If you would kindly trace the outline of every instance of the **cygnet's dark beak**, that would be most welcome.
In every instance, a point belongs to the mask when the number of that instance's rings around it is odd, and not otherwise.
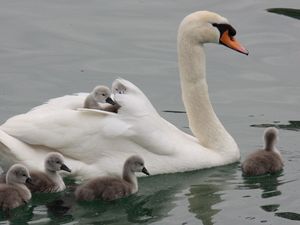
[[[62,164],[60,169],[68,172],[71,172],[71,168],[70,170],[65,164]]]
[[[31,177],[29,177],[26,179],[26,183],[33,185],[34,185],[32,181]]]
[[[147,175],[149,176],[150,174],[146,168],[144,167],[143,166],[142,172]]]
[[[106,102],[112,105],[113,105],[117,104],[109,97],[107,99],[106,97]]]

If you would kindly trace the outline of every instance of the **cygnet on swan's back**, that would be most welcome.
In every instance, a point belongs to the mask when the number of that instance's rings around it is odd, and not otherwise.
[[[56,192],[63,191],[66,187],[62,178],[58,172],[62,170],[69,172],[71,172],[71,171],[64,163],[64,157],[59,153],[55,152],[51,152],[46,156],[44,164],[45,168],[45,172],[39,171],[30,171],[31,176],[32,180],[32,184],[27,184],[27,186],[30,190],[32,193],[39,192]]]
[[[144,162],[142,158],[138,156],[131,156],[125,161],[123,169],[123,178],[105,177],[100,177],[93,179],[82,185],[77,188],[75,192],[75,196],[77,200],[81,200],[90,201],[96,199],[101,199],[109,201],[124,197],[134,193],[138,191],[138,184],[137,179],[134,172],[142,172],[149,175],[148,171],[144,165]]]
[[[20,206],[27,203],[31,198],[31,194],[29,190],[26,186],[25,183],[31,182],[30,174],[29,173],[28,169],[24,166],[20,164],[13,164],[15,165],[11,166],[6,175],[6,183],[4,184],[0,184],[0,206],[2,210],[12,209]]]
[[[275,128],[267,128],[265,131],[264,137],[265,143],[265,148],[263,149],[258,150],[248,156],[244,162],[242,164],[242,170],[244,175],[248,176],[252,176],[261,175],[269,173],[275,173],[283,169],[283,160],[279,151],[276,149],[275,144],[278,134],[278,130]]]
[[[112,112],[117,112],[117,111],[120,106],[113,101],[110,96],[111,96],[111,92],[109,88],[105,86],[103,86],[99,85],[101,86],[96,86],[93,90],[86,98],[84,104],[84,108],[92,109],[96,109],[101,110]],[[105,104],[108,103],[110,104]]]

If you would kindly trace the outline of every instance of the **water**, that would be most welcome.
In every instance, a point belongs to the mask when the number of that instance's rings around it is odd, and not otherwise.
[[[276,125],[280,130],[280,139],[279,146],[285,161],[285,170],[277,175],[246,179],[242,177],[239,163],[222,167],[185,173],[155,176],[140,179],[140,190],[138,194],[112,203],[98,202],[79,204],[73,201],[71,190],[57,194],[35,195],[30,204],[15,210],[8,216],[0,213],[1,224],[42,224],[223,224],[297,224],[300,219],[299,181],[300,175],[299,130],[300,86],[299,88],[300,28],[298,2],[273,0],[259,1],[253,0],[173,1],[169,0],[163,1],[126,0],[118,1],[73,0],[57,1],[36,0],[20,1],[1,1],[0,16],[1,33],[0,38],[0,118],[1,122],[16,114],[22,113],[50,98],[81,91],[88,91],[98,84],[110,85],[113,79],[121,76],[133,82],[143,90],[163,117],[185,131],[189,132],[186,117],[180,95],[176,50],[176,38],[177,26],[183,17],[193,11],[206,9],[218,12],[229,19],[238,32],[237,37],[251,52],[247,57],[219,46],[210,45],[206,46],[209,90],[215,110],[225,126],[234,137],[240,146],[242,159],[253,150],[262,146],[262,127]]]

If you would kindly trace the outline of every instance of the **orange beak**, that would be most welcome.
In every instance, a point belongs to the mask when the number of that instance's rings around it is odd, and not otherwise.
[[[228,34],[228,30],[224,32],[220,38],[220,43],[230,48],[239,52],[247,55],[249,54],[248,50],[244,47],[233,37]]]

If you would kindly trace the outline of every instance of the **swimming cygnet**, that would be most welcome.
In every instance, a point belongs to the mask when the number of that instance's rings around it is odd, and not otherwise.
[[[15,165],[11,166],[6,175],[6,183],[4,183],[0,184],[0,208],[4,210],[12,209],[20,206],[28,202],[31,198],[31,194],[30,190],[26,187],[25,183],[30,183],[31,181],[30,175],[28,169],[24,166],[20,164],[13,164]]]
[[[61,175],[57,172],[63,170],[68,172],[72,172],[71,171],[64,163],[64,157],[59,153],[55,152],[51,152],[46,156],[44,164],[45,168],[45,172],[39,171],[30,171],[31,176],[32,180],[32,184],[27,184],[27,186],[30,190],[32,193],[39,192],[56,192],[63,191],[66,187]]]
[[[110,98],[111,93],[110,89],[108,87],[99,85],[101,86],[96,86],[93,90],[86,98],[84,104],[84,108],[95,109],[107,111],[112,112],[117,112],[119,105],[118,105]],[[110,104],[105,104],[108,103]]]
[[[277,138],[278,132],[279,131],[275,128],[267,128],[265,131],[264,136],[265,144],[265,148],[263,149],[258,150],[248,156],[244,162],[242,164],[242,170],[244,175],[248,176],[252,176],[261,175],[269,173],[274,173],[279,171],[282,170],[283,166],[283,160],[279,151],[276,149],[275,144]]]
[[[81,200],[90,201],[96,199],[101,199],[109,201],[124,197],[137,192],[138,190],[138,184],[137,179],[134,172],[142,172],[149,176],[149,174],[147,170],[144,165],[144,161],[141,157],[137,156],[131,156],[125,161],[123,169],[123,178],[105,177],[101,177],[95,178],[82,185],[77,188],[75,192],[75,196],[77,200]]]

